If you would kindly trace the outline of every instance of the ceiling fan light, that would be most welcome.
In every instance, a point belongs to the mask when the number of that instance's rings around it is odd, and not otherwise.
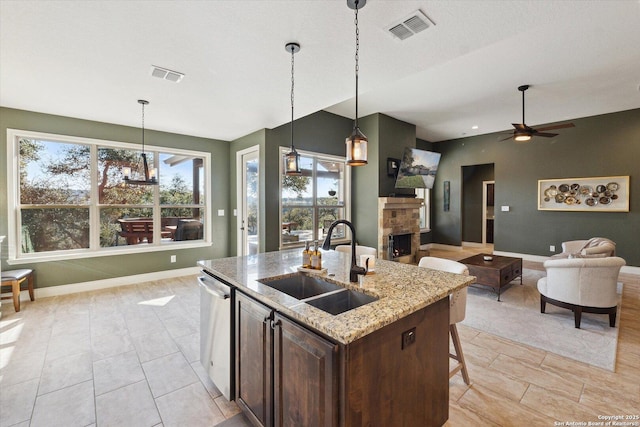
[[[367,157],[368,140],[358,127],[356,127],[350,137],[346,138],[346,144],[347,164],[350,166],[362,166],[368,164]]]
[[[515,141],[524,142],[528,141],[531,139],[531,135],[527,133],[516,133],[514,139]]]

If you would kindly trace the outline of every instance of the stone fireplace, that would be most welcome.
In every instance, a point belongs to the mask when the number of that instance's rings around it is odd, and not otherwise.
[[[378,199],[378,252],[381,259],[392,260],[407,263],[415,263],[416,254],[420,246],[420,208],[424,199],[403,197],[383,197]]]

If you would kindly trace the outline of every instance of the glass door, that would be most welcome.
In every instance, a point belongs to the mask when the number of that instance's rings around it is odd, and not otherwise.
[[[238,175],[238,204],[239,208],[238,217],[238,229],[237,250],[238,256],[250,255],[258,253],[259,249],[259,228],[258,224],[259,210],[259,146],[255,146],[237,153]]]

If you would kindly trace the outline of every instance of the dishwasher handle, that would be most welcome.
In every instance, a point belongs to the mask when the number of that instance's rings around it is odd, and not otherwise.
[[[207,285],[206,281],[206,277],[201,276],[197,278],[200,286],[207,292],[212,295],[218,298],[222,299],[226,299],[230,298],[230,295],[215,289],[212,289],[211,286]]]

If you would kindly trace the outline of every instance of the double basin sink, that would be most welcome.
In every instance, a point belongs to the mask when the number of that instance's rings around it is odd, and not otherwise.
[[[377,300],[377,298],[360,292],[344,288],[336,284],[315,276],[297,273],[287,277],[276,279],[261,279],[260,283],[284,293],[303,302],[333,315],[337,315]]]

